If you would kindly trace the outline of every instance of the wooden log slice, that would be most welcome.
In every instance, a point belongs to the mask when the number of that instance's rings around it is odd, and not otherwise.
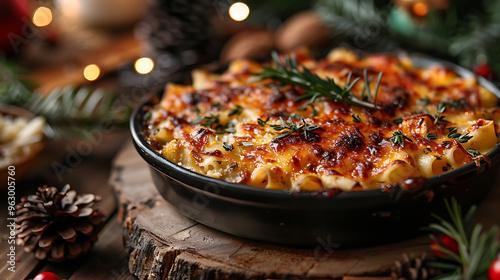
[[[372,275],[388,275],[395,261],[400,260],[403,253],[419,255],[424,252],[429,253],[429,239],[425,236],[402,242],[382,246],[344,250],[337,249],[326,239],[318,238],[318,244],[315,248],[307,249],[292,248],[249,240],[237,237],[215,230],[184,217],[162,198],[152,182],[148,165],[140,157],[131,143],[128,143],[114,161],[110,181],[116,193],[119,203],[119,217],[123,224],[124,243],[129,250],[129,271],[140,279],[291,279],[337,279],[347,275],[351,276]],[[498,213],[490,220],[499,222],[500,218]],[[498,190],[495,201],[500,201]],[[496,211],[485,211],[491,213]]]

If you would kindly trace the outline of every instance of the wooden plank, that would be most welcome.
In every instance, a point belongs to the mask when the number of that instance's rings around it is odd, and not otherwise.
[[[102,279],[111,280],[115,279],[124,280],[128,280],[137,279],[129,273],[127,268],[128,258],[128,252],[123,245],[121,229],[121,225],[117,220],[116,216],[113,217],[103,230],[98,241],[96,243],[94,247],[86,257],[84,262],[82,262],[80,267],[67,279],[70,280],[82,280],[91,279],[98,280]]]
[[[0,269],[0,279],[5,280],[15,280],[24,279],[28,277],[32,272],[32,271],[36,269],[40,262],[34,257],[34,254],[24,252],[18,245],[16,251],[16,255],[19,260],[16,264],[14,273],[8,270],[9,264],[6,263],[7,259],[6,254],[7,252],[1,249],[2,256],[1,254],[0,260],[1,264]]]

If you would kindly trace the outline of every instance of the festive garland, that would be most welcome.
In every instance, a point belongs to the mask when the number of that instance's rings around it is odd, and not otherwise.
[[[470,69],[475,68],[477,74],[491,78],[493,73],[491,67],[500,75],[500,57],[498,53],[500,46],[500,0],[461,1],[433,0],[355,0],[348,1],[336,0],[318,0],[315,9],[325,23],[331,28],[332,32],[341,37],[343,41],[357,48],[379,51],[391,51],[402,48],[423,52],[456,62]],[[422,7],[418,11],[415,7]]]

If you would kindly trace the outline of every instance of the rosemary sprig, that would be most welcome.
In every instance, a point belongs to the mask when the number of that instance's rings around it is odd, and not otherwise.
[[[353,122],[357,123],[361,123],[361,120],[357,114],[352,114]]]
[[[304,136],[305,140],[311,140],[313,135],[315,135],[314,131],[320,129],[321,127],[314,125],[308,125],[303,118],[302,120],[302,124],[300,125],[295,124],[291,118],[289,118],[289,122],[284,121],[282,117],[280,117],[281,125],[270,125],[274,130],[280,132],[286,130],[273,139],[280,139],[288,137],[294,133],[298,133]]]
[[[348,79],[346,85],[342,87],[336,84],[332,78],[321,78],[317,75],[312,73],[310,70],[303,66],[301,71],[298,66],[297,61],[294,55],[284,58],[285,64],[282,63],[277,53],[273,51],[272,56],[276,68],[267,67],[256,75],[251,81],[256,81],[270,78],[284,84],[297,86],[308,90],[304,95],[298,97],[296,100],[308,100],[303,107],[313,104],[318,98],[324,98],[330,101],[334,101],[361,107],[373,108],[377,108],[376,103],[377,94],[382,72],[380,73],[376,88],[375,99],[370,103],[359,99],[350,91],[361,78],[357,78],[351,82],[350,78],[352,74],[348,74]],[[369,89],[369,81],[365,78],[365,87]]]
[[[412,140],[408,137],[403,134],[401,130],[398,130],[393,133],[393,136],[390,137],[390,139],[394,144],[398,144],[402,147],[404,147],[404,145],[405,141],[412,142]]]
[[[441,277],[448,277],[445,279],[462,279],[466,280],[473,279],[486,279],[487,272],[491,262],[497,258],[500,248],[498,236],[499,231],[496,225],[492,226],[489,231],[483,231],[483,226],[479,224],[474,225],[472,218],[477,208],[473,205],[463,217],[462,213],[462,209],[453,197],[450,204],[446,199],[445,203],[450,219],[446,220],[436,215],[432,215],[440,222],[430,224],[429,228],[439,233],[447,235],[453,239],[458,243],[458,253],[452,251],[446,245],[442,244],[436,236],[430,234],[430,238],[440,245],[432,248],[444,254],[436,261],[427,263],[429,266],[437,268],[441,270]]]

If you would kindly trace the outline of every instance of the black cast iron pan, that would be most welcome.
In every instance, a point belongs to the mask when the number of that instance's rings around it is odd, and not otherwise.
[[[150,166],[153,180],[161,195],[184,215],[210,227],[238,236],[262,241],[294,246],[314,247],[325,243],[333,247],[356,247],[397,241],[422,233],[418,230],[428,223],[432,212],[441,212],[444,198],[455,197],[461,205],[466,206],[480,202],[494,185],[498,183],[497,168],[500,150],[499,145],[488,153],[491,163],[482,160],[480,166],[470,163],[458,169],[419,182],[420,189],[414,192],[402,191],[399,185],[389,191],[375,190],[342,193],[332,196],[325,196],[310,192],[292,193],[285,191],[264,189],[217,180],[188,170],[169,161],[151,148],[146,142],[143,135],[143,116],[154,103],[152,99],[139,106],[132,115],[130,123],[131,132],[135,146],[140,155]],[[416,67],[428,67],[438,64],[453,70],[462,77],[473,77],[470,71],[453,64],[419,56],[410,56]],[[490,82],[480,77],[478,83],[500,98],[500,91]]]

